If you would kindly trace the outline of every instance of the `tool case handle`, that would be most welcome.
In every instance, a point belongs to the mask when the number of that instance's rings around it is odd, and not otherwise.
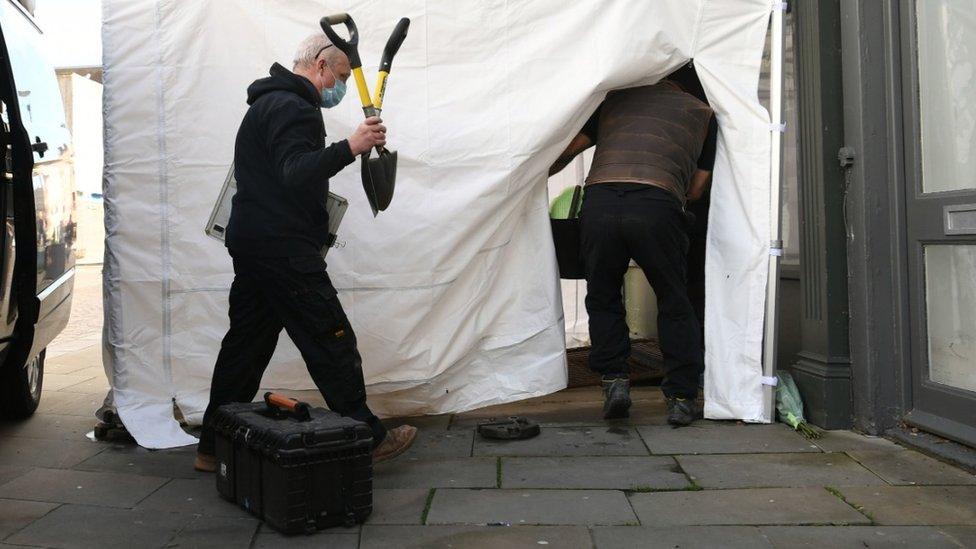
[[[359,35],[357,27],[352,17],[347,13],[339,13],[320,18],[320,25],[323,30],[331,42],[348,57],[352,69],[361,67],[361,62],[358,50]],[[332,27],[340,24],[344,24],[349,34],[349,40],[342,39]]]
[[[271,392],[264,393],[264,400],[269,409],[276,412],[281,411],[289,412],[292,416],[301,421],[308,421],[311,419],[310,410],[310,406],[306,403],[278,394]]]

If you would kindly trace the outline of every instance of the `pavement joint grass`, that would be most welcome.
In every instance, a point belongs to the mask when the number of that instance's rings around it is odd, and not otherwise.
[[[852,503],[837,489],[826,485],[825,490],[870,520],[872,524],[876,524],[875,518],[865,510],[863,506]]]
[[[497,456],[496,461],[496,488],[502,488],[502,458]]]
[[[629,489],[625,489],[624,492],[629,493],[650,493],[673,492],[696,491],[702,490],[702,488],[695,484],[690,484],[686,486],[678,488],[658,488],[646,485],[635,485]]]
[[[425,504],[422,514],[421,519],[421,524],[426,526],[428,515],[432,505],[432,501],[436,492],[436,488],[432,488],[428,493]]]
[[[679,472],[685,476],[688,481],[688,485],[676,491],[700,491],[704,489],[697,483],[697,480],[685,471],[675,456],[671,456],[675,463],[673,470],[675,472]]]

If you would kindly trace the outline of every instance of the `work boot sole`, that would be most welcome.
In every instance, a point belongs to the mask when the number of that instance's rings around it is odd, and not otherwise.
[[[694,417],[689,416],[685,416],[680,418],[668,418],[668,422],[670,426],[677,427],[682,427],[690,425],[694,422]]]
[[[620,398],[612,399],[604,405],[604,419],[620,419],[629,417],[629,409],[633,403],[628,396],[627,398]]]
[[[416,440],[417,430],[413,429],[401,445],[396,447],[392,450],[381,454],[374,454],[372,460],[374,464],[392,459],[402,454],[408,450]]]
[[[667,420],[668,424],[674,427],[682,427],[690,425],[696,420],[698,415],[694,409],[694,405],[692,405],[692,409],[687,411],[677,407],[673,410],[669,409],[667,415]]]

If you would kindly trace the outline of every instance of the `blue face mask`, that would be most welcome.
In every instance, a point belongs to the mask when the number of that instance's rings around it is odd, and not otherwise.
[[[328,68],[333,75],[335,83],[332,88],[323,88],[321,95],[320,106],[327,109],[331,108],[339,104],[343,98],[346,92],[346,86],[345,82],[337,78],[331,68]]]

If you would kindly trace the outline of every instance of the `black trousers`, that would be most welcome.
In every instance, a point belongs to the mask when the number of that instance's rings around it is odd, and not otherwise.
[[[618,184],[597,184],[586,187],[581,217],[581,247],[587,283],[586,307],[589,317],[589,328],[592,345],[588,361],[591,369],[606,376],[627,375],[627,362],[630,352],[630,341],[621,292],[624,276],[632,258],[642,269],[657,297],[659,337],[666,375],[661,387],[666,395],[684,398],[697,398],[699,377],[704,364],[699,323],[686,286],[687,251],[689,246],[688,221],[679,202],[667,191],[656,187]]]
[[[687,283],[688,293],[700,325],[704,323],[705,287],[705,270],[706,240],[708,225],[708,218],[710,206],[710,190],[706,190],[701,199],[686,206],[686,210],[694,215],[694,221],[689,232],[690,243],[687,261]]]
[[[275,350],[280,332],[285,329],[300,351],[310,374],[330,409],[342,415],[366,422],[372,428],[377,446],[384,438],[387,431],[367,406],[362,366],[355,335],[339,301],[320,257],[280,258],[247,257],[235,255],[233,259],[235,276],[229,295],[230,327],[222,342],[212,377],[209,405],[205,413],[198,452],[214,454],[213,414],[220,405],[235,402],[251,402],[257,394],[263,374]]]

